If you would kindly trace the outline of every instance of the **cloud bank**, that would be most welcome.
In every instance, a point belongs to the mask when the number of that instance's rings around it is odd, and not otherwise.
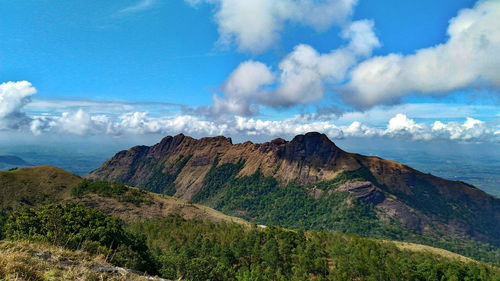
[[[92,115],[80,110],[73,113],[64,113],[59,116],[45,117],[47,116],[34,117],[31,123],[30,130],[35,134],[51,134],[100,135],[155,134],[168,135],[183,133],[195,136],[209,136],[222,135],[243,137],[248,136],[256,136],[275,137],[292,136],[312,131],[322,132],[334,139],[349,137],[359,137],[363,138],[380,137],[420,141],[441,140],[448,140],[460,142],[500,142],[500,136],[498,132],[488,126],[482,121],[468,117],[463,123],[455,122],[444,123],[436,120],[433,124],[419,123],[403,114],[398,114],[389,120],[385,127],[375,127],[366,125],[356,120],[347,126],[338,126],[334,122],[317,120],[313,118],[298,115],[284,120],[273,121],[242,117],[238,117],[222,122],[212,121],[189,115],[154,117],[149,116],[147,112],[132,112],[114,118],[104,115]]]
[[[349,137],[381,137],[407,139],[421,141],[438,140],[449,140],[461,142],[500,142],[500,130],[494,125],[488,124],[480,120],[468,117],[463,123],[435,121],[431,123],[420,123],[399,112],[382,127],[360,123],[360,119],[371,120],[370,114],[363,117],[363,113],[353,113],[342,118],[344,122],[355,119],[346,125],[336,125],[333,121],[316,114],[297,115],[293,117],[275,121],[237,116],[221,120],[208,120],[201,117],[187,114],[168,116],[152,116],[146,112],[127,112],[119,115],[101,114],[81,109],[75,109],[72,104],[67,108],[73,111],[66,111],[59,113],[27,115],[23,110],[30,102],[30,98],[37,90],[27,81],[0,83],[0,129],[6,131],[23,131],[36,135],[51,134],[66,135],[110,135],[115,136],[124,135],[153,134],[170,135],[180,133],[184,133],[195,136],[203,136],[224,135],[245,137],[250,136],[276,137],[291,136],[312,131],[324,132],[334,139]],[[272,77],[266,75],[253,77],[255,81],[267,81]],[[257,90],[252,82],[243,90],[251,92]],[[250,68],[257,67],[264,71],[265,66],[249,64]],[[381,114],[376,111],[371,112],[376,115]],[[232,83],[225,86],[231,89]]]

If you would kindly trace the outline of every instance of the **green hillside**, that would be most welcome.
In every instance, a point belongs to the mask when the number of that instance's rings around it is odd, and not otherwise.
[[[451,255],[444,255],[438,252],[404,249],[393,243],[337,233],[308,231],[293,231],[275,227],[247,227],[238,224],[193,220],[186,220],[178,216],[127,224],[122,220],[108,216],[97,210],[72,203],[64,204],[51,204],[35,209],[24,208],[11,214],[1,229],[9,241],[30,241],[47,245],[44,251],[32,251],[32,256],[45,257],[46,262],[31,258],[20,259],[15,257],[26,248],[34,248],[30,244],[9,242],[0,245],[0,278],[20,277],[27,280],[55,280],[54,275],[61,276],[57,269],[55,256],[62,251],[49,245],[54,245],[70,250],[84,250],[80,257],[73,255],[66,259],[66,265],[81,266],[74,270],[92,273],[87,268],[99,256],[104,257],[104,261],[114,265],[144,272],[144,275],[157,275],[168,279],[193,280],[497,280],[500,276],[500,268]],[[78,278],[67,275],[68,280]],[[56,267],[48,273],[47,268]]]
[[[100,280],[108,278],[116,280],[141,280],[140,275],[154,275],[173,280],[500,280],[500,270],[497,266],[480,262],[446,251],[426,246],[367,238],[337,232],[292,230],[273,226],[258,226],[233,217],[229,217],[207,207],[115,183],[88,181],[54,167],[44,166],[2,173],[4,195],[22,185],[20,198],[31,194],[29,204],[20,201],[14,196],[4,200],[0,214],[0,237],[5,240],[0,243],[0,279],[49,280]],[[256,180],[246,179],[246,190],[259,181],[262,190],[266,190],[266,177],[255,175]],[[339,212],[354,208],[346,204]],[[230,175],[223,182],[231,182],[235,179]],[[279,198],[266,194],[276,203]],[[357,228],[367,221],[359,220]],[[291,194],[302,200],[292,189]],[[247,196],[256,196],[251,191]],[[119,270],[116,266],[128,268]],[[223,189],[230,190],[226,185]]]

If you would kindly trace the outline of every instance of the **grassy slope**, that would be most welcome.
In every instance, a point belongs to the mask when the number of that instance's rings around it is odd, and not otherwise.
[[[83,204],[100,210],[110,215],[116,216],[130,222],[147,219],[164,217],[174,214],[179,215],[186,219],[200,219],[216,222],[220,221],[251,225],[242,219],[228,216],[206,206],[189,203],[188,201],[158,194],[147,193],[147,199],[139,204],[120,200],[114,197],[106,197],[93,194],[88,194],[81,197],[73,197],[70,190],[81,182],[81,178],[64,170],[50,166],[35,166],[37,167],[24,168],[12,171],[0,171],[0,209],[17,209],[23,206],[30,206],[34,207],[53,202],[71,201]]]
[[[24,205],[36,205],[64,200],[70,198],[70,189],[81,181],[80,177],[56,167],[48,166],[38,166],[34,167],[24,168],[11,171],[0,171],[0,209],[5,208],[11,208],[16,209]]]
[[[383,242],[393,243],[401,250],[408,250],[414,252],[427,252],[447,258],[459,260],[463,262],[473,262],[474,260],[470,258],[451,252],[446,250],[425,245],[406,242],[396,241],[378,240]]]
[[[68,250],[64,248],[41,243],[15,242],[0,242],[0,279],[3,280],[107,280],[154,280],[124,269],[118,269],[106,262],[104,256],[92,256],[85,252]]]

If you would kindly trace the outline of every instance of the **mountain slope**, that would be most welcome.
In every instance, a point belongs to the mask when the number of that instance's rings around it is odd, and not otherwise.
[[[35,205],[43,203],[54,202],[64,200],[70,197],[70,189],[78,184],[81,180],[81,178],[71,173],[56,167],[48,166],[38,166],[6,171],[0,171],[0,209],[9,207],[14,209],[24,205]]]
[[[196,139],[182,135],[167,137],[153,147],[137,146],[117,154],[87,176],[87,178],[121,182],[156,192],[201,202],[231,215],[235,215],[260,223],[278,223],[286,227],[326,229],[361,232],[361,234],[387,236],[387,229],[397,227],[417,233],[452,239],[474,239],[500,246],[500,199],[495,198],[472,186],[462,182],[451,181],[420,172],[397,162],[345,152],[339,148],[323,134],[310,133],[297,136],[290,141],[279,139],[257,145],[250,142],[232,144],[231,138],[219,137]],[[354,227],[345,226],[355,220],[365,221],[368,229],[360,229],[359,224]],[[400,238],[407,234],[399,233]]]
[[[59,168],[48,166],[38,166],[8,171],[0,171],[0,210],[17,209],[24,206],[33,207],[41,206],[49,203],[70,202],[80,203],[99,210],[107,214],[119,217],[129,222],[157,218],[167,217],[171,215],[178,215],[186,219],[193,219],[208,220],[214,222],[228,222],[249,225],[249,223],[241,219],[225,215],[206,206],[190,203],[184,200],[164,195],[148,193],[143,191],[137,192],[135,188],[126,187],[114,194],[98,194],[94,192],[87,192],[81,195],[75,195],[73,190],[82,184],[83,179],[78,176]],[[106,183],[108,187],[112,185]]]

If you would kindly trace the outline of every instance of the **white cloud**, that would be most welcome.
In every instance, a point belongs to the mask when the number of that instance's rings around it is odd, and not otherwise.
[[[469,117],[463,124],[459,124],[455,122],[451,122],[447,124],[443,124],[442,122],[438,121],[434,122],[432,127],[432,131],[436,134],[442,137],[448,138],[452,140],[472,141],[485,141],[487,136],[494,136],[497,134],[485,125],[483,121],[477,120]]]
[[[397,114],[396,116],[389,120],[389,124],[383,134],[388,135],[393,137],[398,136],[408,136],[416,140],[429,140],[434,137],[428,132],[428,128],[423,124],[418,124],[413,120],[409,118],[403,114]]]
[[[324,95],[326,85],[344,81],[347,71],[362,57],[369,56],[373,48],[379,47],[380,43],[373,30],[374,22],[367,20],[354,21],[345,27],[342,33],[344,39],[349,40],[346,46],[336,49],[326,54],[321,54],[309,45],[301,44],[296,46],[293,51],[289,54],[279,63],[277,77],[279,77],[274,85],[276,89],[272,91],[262,91],[262,86],[268,85],[274,82],[274,77],[269,68],[260,62],[248,61],[241,64],[233,72],[222,87],[223,97],[213,96],[214,102],[211,109],[218,114],[227,113],[244,116],[256,114],[258,105],[266,105],[274,107],[287,107],[297,105],[306,105],[320,100]]]
[[[76,108],[73,102],[67,104],[68,110],[61,113],[51,111],[27,115],[22,110],[30,101],[30,96],[37,92],[27,80],[20,82],[7,82],[0,85],[0,123],[3,130],[20,131],[31,131],[34,135],[49,134],[62,135],[66,134],[83,136],[88,135],[134,135],[153,134],[170,135],[180,133],[196,136],[211,136],[218,135],[239,136],[242,140],[251,137],[288,137],[312,131],[327,133],[332,138],[357,137],[374,137],[403,138],[424,141],[439,139],[463,142],[500,142],[500,134],[498,128],[498,121],[486,122],[469,117],[463,123],[436,121],[419,123],[402,113],[397,113],[389,120],[383,118],[392,112],[381,108],[359,113],[355,113],[339,118],[334,122],[326,116],[311,114],[298,115],[281,120],[265,120],[242,117],[234,117],[223,119],[206,120],[202,117],[187,114],[170,116],[161,115],[153,116],[146,112],[129,112],[119,115],[110,112],[105,114]],[[237,96],[259,91],[261,87],[271,81],[272,77],[266,67],[261,64],[250,63],[240,70],[257,68],[262,70],[263,75],[257,75],[248,81],[236,71],[232,80],[226,83],[224,87],[231,89],[230,92],[237,92]],[[426,120],[430,113],[418,106],[414,108],[407,105],[392,108],[392,110],[402,109]],[[479,110],[474,106],[454,106],[463,114],[482,112],[491,112],[491,107],[483,106]],[[385,127],[377,126],[366,122],[374,119],[379,121],[384,120]],[[452,114],[441,117],[455,119],[460,115]],[[54,102],[55,107],[60,109],[64,103]]]
[[[461,142],[500,142],[500,136],[497,130],[488,126],[485,122],[468,117],[464,123],[435,121],[433,124],[419,123],[403,114],[398,114],[389,120],[385,128],[370,126],[357,121],[347,125],[338,125],[331,121],[325,120],[317,120],[314,116],[300,115],[281,120],[264,120],[252,118],[240,117],[216,121],[212,121],[190,115],[152,117],[146,112],[131,112],[115,118],[104,115],[91,115],[81,110],[71,113],[64,113],[58,116],[43,116],[35,117],[31,123],[31,130],[35,135],[44,134],[106,135],[136,135],[153,134],[170,135],[181,133],[199,137],[220,135],[237,136],[242,139],[257,137],[263,138],[272,137],[290,137],[312,131],[326,133],[330,138],[335,139],[347,137],[357,137],[368,138],[377,137],[401,139],[409,139],[417,141],[446,140]]]
[[[145,10],[150,8],[155,4],[157,0],[141,0],[135,4],[118,11],[117,15],[123,15],[127,14],[134,13]]]
[[[410,93],[431,94],[445,94],[457,89],[476,86],[485,85],[497,88],[500,87],[500,55],[500,15],[500,1],[491,0],[489,1],[479,1],[474,8],[461,10],[457,16],[451,20],[447,31],[449,38],[447,42],[433,47],[422,49],[411,55],[391,54],[386,56],[374,57],[361,63],[352,71],[350,81],[344,89],[344,99],[357,107],[367,108],[382,103],[392,103],[397,102],[405,95]]]
[[[252,109],[251,102],[256,99],[264,93],[262,87],[268,85],[274,81],[274,76],[268,67],[262,63],[253,61],[247,61],[240,64],[231,74],[222,87],[223,97],[221,98],[214,94],[213,97],[214,104],[210,108],[212,115],[216,116],[223,113],[230,112],[239,115],[250,115],[254,114],[256,109]]]
[[[350,41],[350,42],[347,48],[349,50],[353,53],[357,55],[366,56],[371,56],[373,48],[380,47],[381,43],[373,31],[374,27],[374,22],[371,20],[365,20],[352,21],[347,27],[343,29],[342,34],[342,38]]]
[[[257,119],[240,117],[235,117],[236,125],[227,127],[235,130],[229,133],[247,135],[257,135],[277,137],[293,136],[313,131],[323,132],[327,134],[332,138],[339,138],[343,137],[343,133],[341,129],[331,122],[323,121],[306,121],[300,116],[296,116],[285,120],[277,121],[261,120]]]
[[[374,48],[379,47],[380,43],[373,30],[374,22],[367,20],[360,20],[352,23],[345,27],[342,33],[342,37],[350,42],[346,47],[333,50],[329,53],[325,54],[320,54],[310,46],[302,44],[295,47],[293,52],[280,62],[279,67],[281,73],[280,78],[280,87],[271,99],[271,105],[276,105],[287,106],[299,104],[305,105],[312,102],[320,100],[323,96],[325,91],[325,84],[330,83],[338,83],[343,81],[347,72],[357,61],[360,57],[369,56]]]
[[[10,81],[0,84],[0,129],[17,128],[21,127],[29,123],[30,119],[22,110],[25,105],[30,102],[30,97],[36,93],[36,89],[29,82],[25,81],[13,82]]]
[[[220,44],[228,45],[235,41],[241,51],[250,51],[256,53],[264,51],[280,38],[280,33],[285,25],[289,22],[302,24],[313,28],[317,30],[323,30],[335,24],[343,24],[352,13],[357,0],[250,0],[248,0],[185,0],[189,3],[194,4],[205,2],[216,5],[215,20],[217,24],[220,37],[219,40]]]

